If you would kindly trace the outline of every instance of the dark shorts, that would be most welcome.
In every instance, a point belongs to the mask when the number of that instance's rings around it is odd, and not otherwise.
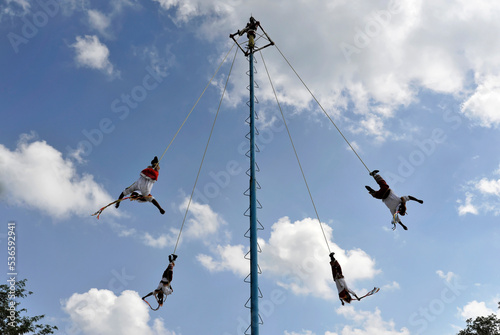
[[[379,175],[375,175],[375,179],[380,188],[380,189],[372,194],[373,197],[382,200],[387,198],[390,193],[390,189],[388,185],[384,179],[380,176]]]

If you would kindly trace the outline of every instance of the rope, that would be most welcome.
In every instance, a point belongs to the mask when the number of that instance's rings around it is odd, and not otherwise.
[[[213,123],[207,142],[203,155],[193,187],[188,203],[183,220],[177,239],[173,253],[175,254],[180,238],[186,219],[189,209],[195,190],[200,174],[204,161],[208,148],[213,132],[218,116],[221,106],[226,90],[229,80],[233,67],[236,57],[238,50],[236,50],[229,72],[219,104]]]
[[[263,56],[261,52],[259,52],[261,56],[271,86],[277,103],[283,120],[285,126],[294,152],[305,184],[315,212],[328,249],[329,253],[331,253],[330,246],[324,230],[314,201],[308,184],[297,152],[292,138],[284,116],[283,112],[276,93],[275,89],[268,71],[268,69]]]
[[[195,103],[186,117],[177,131],[159,159],[158,164],[162,159],[165,154],[177,136],[189,117],[209,86],[216,75],[220,69],[227,58],[229,54],[234,47],[234,43],[231,48],[225,56],[224,58],[215,72],[207,84],[199,97]]]
[[[276,47],[279,52],[299,79],[307,90],[308,90],[311,95],[321,109],[327,117],[337,130],[344,140],[355,154],[360,161],[364,166],[368,172],[370,172],[369,168],[367,166],[347,139],[329,115],[322,106],[318,100],[314,95],[295,70],[288,60],[281,51],[276,44]]]

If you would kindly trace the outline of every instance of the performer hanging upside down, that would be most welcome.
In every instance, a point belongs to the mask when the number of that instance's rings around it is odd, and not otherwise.
[[[357,300],[361,300],[356,294],[356,293],[349,289],[346,284],[342,271],[341,267],[337,260],[334,257],[334,251],[329,254],[331,260],[330,263],[332,271],[333,278],[337,287],[339,294],[339,298],[343,306],[345,302],[350,303],[352,300],[351,293]]]
[[[148,296],[154,295],[158,302],[161,307],[165,298],[173,292],[171,284],[173,277],[173,269],[175,265],[175,261],[178,255],[172,254],[169,257],[169,262],[170,262],[168,266],[163,273],[162,278],[157,288],[142,298],[144,301]]]
[[[136,200],[144,202],[152,202],[159,210],[162,215],[166,212],[159,204],[156,200],[150,193],[154,183],[157,181],[159,173],[160,168],[159,163],[157,156],[155,156],[150,165],[145,169],[141,171],[139,179],[130,186],[125,189],[120,195],[118,200],[120,200],[124,197],[129,194]],[[118,201],[115,206],[117,209],[119,206],[121,201]]]
[[[423,200],[420,200],[412,196],[408,195],[409,196],[398,197],[389,187],[385,180],[378,174],[379,170],[373,170],[370,174],[375,180],[380,187],[378,191],[373,190],[370,186],[365,186],[368,191],[374,198],[381,199],[384,203],[389,209],[394,218],[393,222],[395,230],[396,222],[399,223],[405,230],[409,229],[400,221],[398,214],[402,216],[406,215],[406,201],[412,200],[423,204]]]

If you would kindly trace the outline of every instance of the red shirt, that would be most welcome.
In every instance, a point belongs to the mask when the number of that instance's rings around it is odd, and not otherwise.
[[[152,168],[149,168],[149,167],[141,171],[141,175],[142,174],[147,177],[155,181],[157,181],[159,173],[159,172]]]

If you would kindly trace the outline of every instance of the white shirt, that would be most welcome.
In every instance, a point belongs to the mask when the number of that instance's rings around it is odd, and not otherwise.
[[[401,199],[402,198],[398,196],[390,189],[390,193],[388,197],[387,198],[382,200],[384,203],[389,209],[392,215],[393,215],[397,212],[400,202],[401,204]],[[409,201],[410,200],[408,196],[401,197],[405,199],[405,201]]]

